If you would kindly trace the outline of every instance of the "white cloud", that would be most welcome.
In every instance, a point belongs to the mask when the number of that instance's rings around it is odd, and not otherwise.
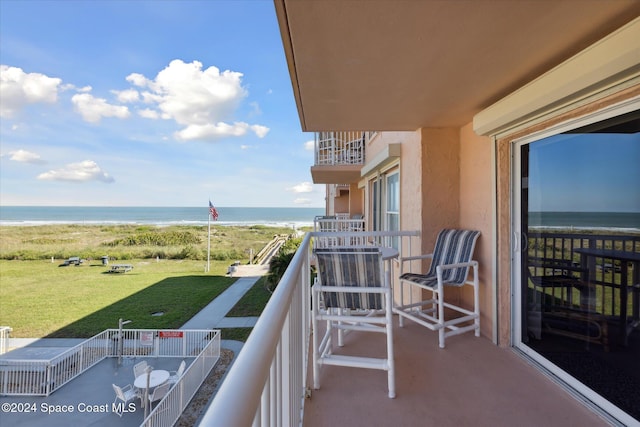
[[[160,117],[159,113],[157,111],[150,109],[143,109],[138,111],[138,113],[141,117],[149,119],[159,119]]]
[[[210,140],[232,136],[236,137],[245,135],[249,130],[253,130],[258,137],[263,137],[270,130],[262,126],[256,125],[251,126],[243,122],[237,122],[231,125],[223,122],[219,122],[215,124],[206,124],[202,125],[192,124],[174,134],[175,138],[182,141],[197,140]]]
[[[203,140],[214,140],[222,137],[246,135],[247,130],[251,130],[260,138],[264,137],[270,129],[261,125],[252,125],[242,122],[228,123],[243,100],[248,95],[242,84],[242,73],[227,70],[222,72],[215,66],[203,69],[203,64],[197,60],[187,64],[181,60],[173,60],[166,68],[159,72],[153,81],[138,73],[131,74],[125,79],[134,85],[147,90],[141,92],[142,102],[156,108],[158,113],[155,117],[147,112],[144,117],[154,118],[159,117],[172,119],[185,127],[174,134],[176,138],[183,141],[198,139]]]
[[[308,151],[313,151],[315,147],[315,141],[313,140],[309,140],[304,143],[304,149]]]
[[[295,193],[309,193],[313,191],[313,184],[309,182],[302,182],[302,183],[295,185],[287,190],[291,191]]]
[[[106,100],[102,98],[97,98],[88,93],[75,94],[71,99],[76,111],[81,114],[85,121],[93,123],[97,123],[104,117],[108,117],[125,118],[129,117],[130,113],[127,107],[108,104]]]
[[[312,201],[310,199],[304,198],[298,198],[294,200],[294,204],[299,205],[306,205],[311,204]]]
[[[23,163],[27,163],[38,164],[46,163],[38,154],[24,150],[20,149],[9,152],[10,156],[10,160]]]
[[[270,129],[264,126],[258,125],[253,125],[249,128],[260,138],[263,138],[268,133]]]
[[[130,82],[132,84],[139,87],[143,87],[150,83],[144,76],[138,73],[133,73],[126,77],[126,80]]]
[[[126,89],[128,90],[119,91],[113,90],[112,93],[114,93],[119,101],[123,103],[129,103],[136,102],[140,100],[140,95],[138,91],[133,89]]]
[[[22,69],[5,65],[0,65],[0,98],[2,101],[0,104],[0,117],[12,117],[20,110],[28,104],[43,103],[56,103],[58,94],[62,80],[58,78],[54,78],[38,73],[25,73]]]
[[[59,181],[82,182],[93,181],[101,181],[107,183],[114,182],[114,179],[107,173],[102,170],[97,163],[91,160],[86,160],[81,162],[69,164],[62,168],[43,173],[38,176],[38,179],[42,180]]]

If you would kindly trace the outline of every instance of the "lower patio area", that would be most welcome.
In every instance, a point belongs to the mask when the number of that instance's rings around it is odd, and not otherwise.
[[[122,387],[128,384],[134,385],[133,365],[144,360],[155,369],[176,371],[181,361],[185,360],[188,368],[195,358],[169,357],[124,357],[120,364],[117,357],[107,357],[47,397],[27,396],[6,396],[0,397],[2,408],[0,415],[0,425],[20,427],[92,426],[101,427],[119,426],[128,427],[141,426],[145,417],[145,412],[140,399],[133,400],[135,407],[124,406],[130,411],[123,413],[122,418],[113,412],[112,404],[116,396],[112,384]]]
[[[575,398],[567,391],[511,349],[499,348],[483,337],[479,338],[469,333],[447,339],[445,349],[438,348],[438,334],[412,322],[405,321],[403,328],[399,328],[395,317],[394,343],[396,378],[396,399],[388,399],[386,373],[382,371],[329,366],[321,367],[321,389],[311,391],[311,397],[305,401],[304,427],[320,427],[332,425],[403,426],[511,426],[528,427],[605,426],[611,424]],[[340,352],[383,358],[385,350],[384,338],[381,334],[350,333],[345,339],[345,346]],[[312,374],[309,370],[309,383],[312,384]]]

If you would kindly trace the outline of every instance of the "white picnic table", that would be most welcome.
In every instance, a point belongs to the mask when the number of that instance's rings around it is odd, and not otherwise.
[[[110,273],[125,273],[133,269],[133,266],[130,264],[113,264],[108,271]]]

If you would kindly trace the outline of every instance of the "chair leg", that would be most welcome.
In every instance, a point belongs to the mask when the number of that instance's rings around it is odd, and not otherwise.
[[[340,326],[344,323],[340,321],[337,322],[338,328],[338,343],[337,343],[339,347],[343,347],[344,345],[344,336],[345,332]],[[344,309],[340,308],[336,308],[335,310],[336,310],[338,315],[341,316],[344,314]]]
[[[399,284],[400,290],[400,306],[404,306],[404,287],[405,285],[403,281],[401,280]],[[404,326],[403,321],[404,316],[400,315],[398,317],[398,323],[401,328]],[[402,275],[402,270],[401,273]]]
[[[437,289],[438,288],[436,297],[437,301],[438,319],[438,324],[439,346],[441,348],[445,348],[445,338],[444,315],[444,291],[441,279],[439,277]]]
[[[313,336],[313,382],[314,389],[319,389],[320,385],[319,380],[319,368],[318,364],[319,360],[319,336],[318,338],[319,332],[318,326],[317,315],[319,309],[317,305],[318,303],[317,292],[313,292],[312,300],[313,300],[312,318]]]
[[[113,408],[116,408],[116,410],[114,412],[120,417],[122,417],[123,414],[124,413],[117,410],[118,407],[119,409],[119,405],[116,405],[118,399],[117,396],[112,405]]]
[[[389,398],[396,398],[395,387],[395,368],[393,344],[393,318],[391,306],[393,304],[389,303],[385,315],[387,320],[386,329],[387,348],[388,370],[388,380]],[[390,301],[390,296],[385,297]]]
[[[478,267],[476,263],[473,268],[474,282],[473,286],[474,288],[474,311],[475,317],[474,321],[475,329],[475,336],[480,338],[480,318],[479,295],[478,272]]]

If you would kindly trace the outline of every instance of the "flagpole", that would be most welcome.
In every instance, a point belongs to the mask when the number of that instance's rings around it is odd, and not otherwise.
[[[210,270],[210,239],[211,231],[210,233],[211,227],[210,228],[211,216],[211,212],[209,212],[208,217],[208,236],[207,255],[207,267],[206,271],[209,272]]]

